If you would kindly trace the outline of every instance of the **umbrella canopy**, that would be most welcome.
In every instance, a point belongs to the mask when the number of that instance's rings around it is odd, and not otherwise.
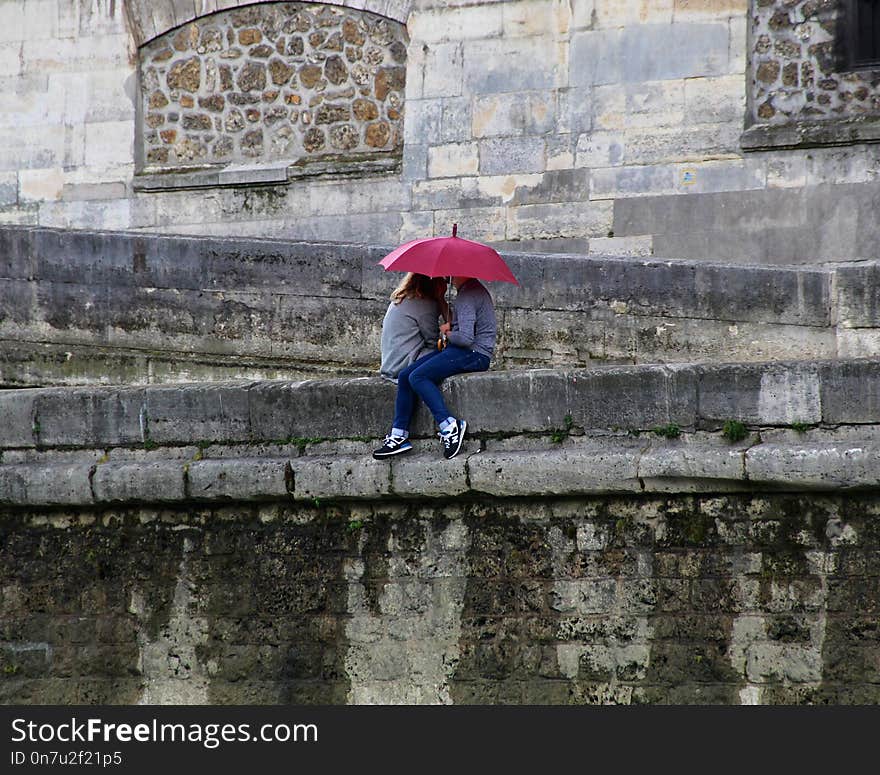
[[[470,277],[490,281],[500,281],[519,284],[511,271],[497,251],[487,245],[457,237],[457,225],[453,225],[452,237],[423,238],[411,241],[400,246],[383,258],[379,263],[387,271],[415,272],[432,277],[448,277],[457,276]]]

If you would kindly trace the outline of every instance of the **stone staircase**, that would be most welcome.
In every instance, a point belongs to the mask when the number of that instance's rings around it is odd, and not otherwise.
[[[242,379],[295,379],[372,374],[378,368],[381,321],[396,276],[385,273],[375,264],[391,247],[251,239],[165,236],[120,232],[68,231],[34,227],[0,226],[0,384],[10,387],[113,384],[136,385]],[[711,264],[706,262],[588,256],[511,253],[504,254],[522,285],[492,284],[501,327],[494,369],[653,363],[736,362],[869,357],[878,351],[880,270],[875,261],[812,267],[765,267]]]

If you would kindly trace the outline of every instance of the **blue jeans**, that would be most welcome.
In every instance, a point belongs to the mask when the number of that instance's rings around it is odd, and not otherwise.
[[[402,370],[398,376],[398,383],[395,406],[394,428],[408,430],[415,403],[416,394],[423,399],[438,424],[444,421],[450,416],[438,386],[448,376],[465,372],[485,371],[489,368],[490,358],[480,353],[449,345],[446,349],[427,354]]]

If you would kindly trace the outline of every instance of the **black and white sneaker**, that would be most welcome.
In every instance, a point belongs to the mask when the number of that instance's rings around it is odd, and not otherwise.
[[[456,419],[454,425],[445,432],[441,432],[439,435],[444,447],[444,458],[450,459],[457,455],[461,449],[465,436],[467,425],[466,421]]]
[[[412,449],[412,445],[408,439],[404,437],[392,435],[389,434],[385,437],[383,445],[373,452],[373,458],[378,459],[382,459],[408,451]]]

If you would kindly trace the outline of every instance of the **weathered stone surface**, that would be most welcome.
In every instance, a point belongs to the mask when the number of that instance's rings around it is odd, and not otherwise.
[[[637,492],[641,489],[637,476],[637,471],[640,443],[617,442],[612,444],[576,447],[535,454],[526,452],[494,453],[481,453],[468,458],[469,483],[473,490],[496,496],[561,495],[588,492]]]
[[[834,444],[762,444],[747,451],[745,458],[746,469],[750,482],[775,483],[788,487],[831,489],[862,487],[876,488],[880,482],[880,446],[874,443]]]
[[[36,464],[0,465],[0,503],[9,505],[37,507],[44,506],[76,506],[89,505],[93,503],[92,491],[90,485],[90,473],[92,466],[88,464],[72,463],[43,465]]]
[[[145,393],[144,408],[146,436],[151,442],[163,444],[246,441],[250,438],[249,383],[232,384],[176,386],[152,388]]]
[[[390,490],[390,472],[387,462],[358,457],[334,456],[299,458],[289,461],[293,474],[293,496],[298,500],[319,500],[323,498],[369,498],[387,494]]]
[[[249,501],[282,498],[289,494],[288,486],[292,486],[292,476],[288,459],[247,459],[237,458],[230,460],[201,460],[189,463],[187,467],[188,487],[188,494],[192,499]]]
[[[389,155],[400,155],[403,115],[403,90],[406,72],[405,26],[385,19],[379,38],[388,42],[366,46],[369,14],[359,8],[348,14],[294,14],[296,24],[283,24],[278,5],[254,5],[245,23],[235,15],[241,10],[214,9],[208,30],[194,23],[172,30],[147,43],[141,51],[146,66],[141,69],[144,125],[153,130],[179,121],[178,108],[190,109],[198,105],[212,115],[183,115],[183,129],[215,135],[179,137],[174,129],[136,134],[143,148],[139,156],[150,175],[178,167],[190,168],[195,164],[226,164],[237,161],[247,164],[296,160],[297,153],[305,157],[334,156],[331,165],[338,163],[340,154],[386,151]],[[313,109],[327,99],[347,115],[330,117],[331,122],[350,122],[354,100],[362,101],[353,125],[325,135],[314,132],[312,111],[259,110],[253,105],[277,101],[282,91],[276,87],[286,87],[285,102],[290,105],[306,104]],[[247,122],[273,128],[272,138],[253,133],[234,138]],[[318,123],[327,123],[326,104],[319,110]],[[173,56],[196,54],[174,62]],[[196,185],[210,183],[202,177]],[[387,15],[384,5],[376,11]],[[168,188],[170,178],[160,179]],[[349,71],[356,62],[357,72]]]
[[[92,477],[92,485],[96,502],[107,503],[135,503],[180,502],[185,496],[184,482],[185,468],[183,461],[171,460],[163,460],[153,462],[105,463],[97,466]]]

